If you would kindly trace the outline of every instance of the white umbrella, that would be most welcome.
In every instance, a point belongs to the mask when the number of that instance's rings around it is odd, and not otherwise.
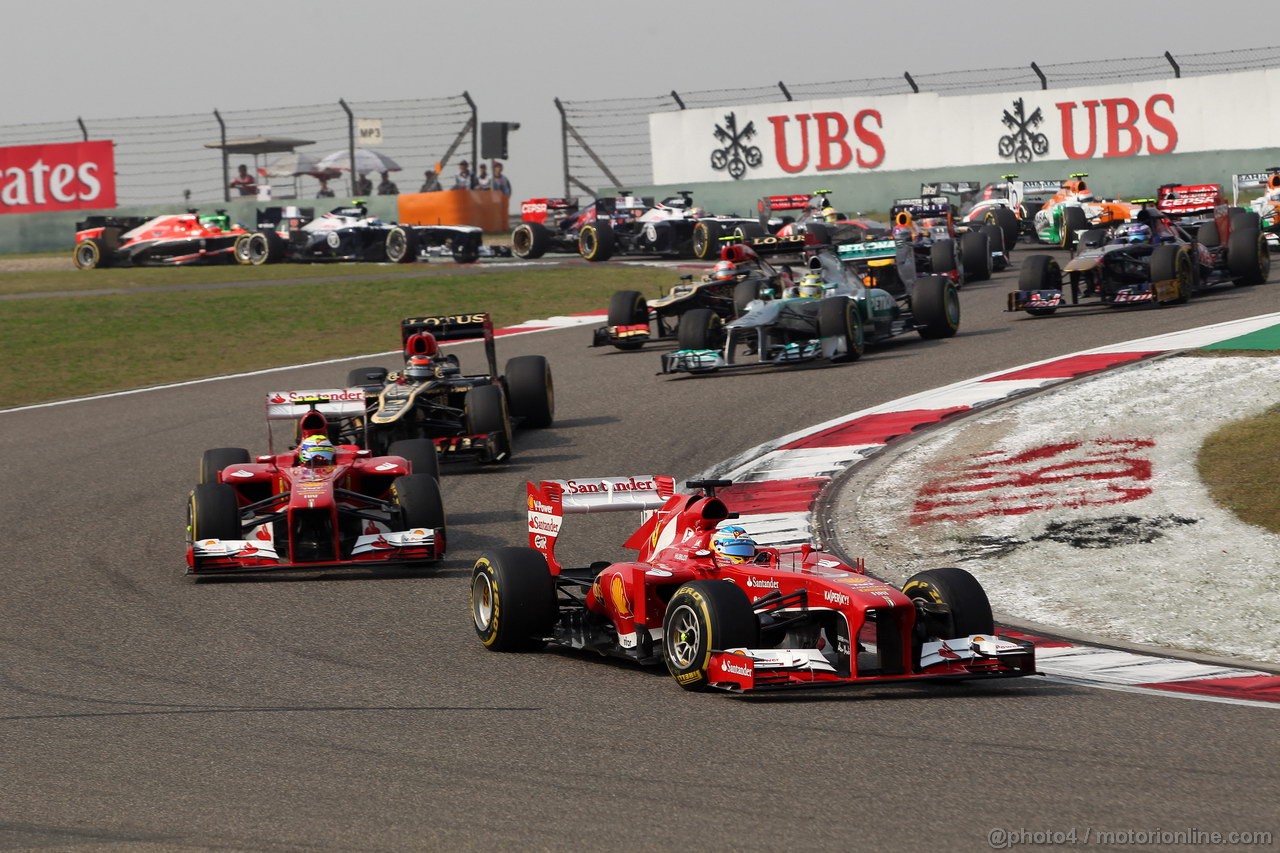
[[[319,160],[316,156],[303,152],[289,152],[273,159],[265,166],[265,174],[270,177],[289,177],[303,175],[319,175],[325,172],[319,165]],[[328,170],[329,175],[335,175],[337,170]]]
[[[385,155],[369,149],[357,148],[355,152],[356,156],[356,173],[364,175],[373,172],[398,171],[402,168],[393,160]],[[339,169],[345,171],[350,171],[351,167],[349,150],[343,149],[332,153],[321,159],[318,164],[318,169]]]

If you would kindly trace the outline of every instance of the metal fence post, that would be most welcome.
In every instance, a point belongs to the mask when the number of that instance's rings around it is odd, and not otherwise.
[[[87,142],[89,138],[88,132],[86,126],[81,117],[77,117],[77,122],[80,128],[82,135],[82,139]]]
[[[911,88],[914,93],[919,93],[919,88],[909,72],[904,72],[903,76]]]
[[[1041,90],[1047,90],[1047,79],[1039,67],[1035,62],[1031,62],[1030,66],[1041,82]]]
[[[345,101],[346,100],[340,98],[339,103],[347,115],[348,120],[349,150],[350,182],[351,194],[353,198],[357,197],[357,178],[355,146],[354,116],[352,111]]]
[[[468,91],[464,90],[462,96],[471,108],[471,168],[473,177],[478,171],[478,158],[479,152],[477,144],[478,122],[478,110]]]
[[[560,115],[561,121],[562,153],[562,168],[564,183],[564,197],[570,197],[570,183],[569,164],[568,143],[569,139],[567,114],[560,99],[556,96],[554,103]]]
[[[222,168],[223,174],[222,183],[224,198],[224,202],[230,202],[229,154],[227,148],[226,125],[218,110],[216,108],[213,113],[220,127],[220,140],[222,155]]]
[[[1171,66],[1174,72],[1175,78],[1180,78],[1181,74],[1179,65],[1169,51],[1165,51],[1164,56]]]
[[[778,81],[777,85],[788,102],[792,101],[793,97],[785,85],[783,81]]]

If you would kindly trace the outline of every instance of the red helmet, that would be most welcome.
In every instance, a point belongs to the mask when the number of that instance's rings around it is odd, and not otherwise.
[[[712,277],[717,280],[726,280],[733,279],[737,274],[737,269],[733,262],[728,260],[721,260],[715,266]]]
[[[433,357],[438,353],[438,344],[434,336],[428,332],[418,332],[409,337],[406,343],[406,354],[410,356],[424,356]]]

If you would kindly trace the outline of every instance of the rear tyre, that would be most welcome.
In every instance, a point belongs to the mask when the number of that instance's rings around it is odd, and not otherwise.
[[[398,511],[402,530],[410,530],[420,528],[438,530],[443,539],[447,525],[445,511],[439,483],[436,477],[423,473],[414,473],[396,478],[391,487],[391,501]]]
[[[1232,232],[1244,228],[1253,228],[1261,230],[1261,217],[1256,211],[1239,208],[1230,208],[1230,221]]]
[[[1220,235],[1216,221],[1209,221],[1201,224],[1197,230],[1196,240],[1202,245],[1208,248],[1215,248],[1221,245]]]
[[[692,243],[693,253],[696,258],[703,260],[708,260],[719,256],[721,230],[719,221],[712,219],[704,219],[695,223],[692,234]]]
[[[532,428],[545,428],[551,426],[554,419],[554,387],[549,363],[544,356],[532,355],[513,358],[506,363],[505,380],[511,414]]]
[[[919,336],[926,339],[942,339],[954,336],[958,330],[960,322],[960,306],[958,292],[953,282],[945,276],[930,276],[915,281],[912,292],[912,309]]]
[[[470,602],[475,630],[483,645],[491,651],[512,652],[536,650],[545,646],[547,637],[552,633],[557,617],[557,606],[554,580],[542,554],[530,547],[496,547],[482,554],[473,566],[470,590]]]
[[[439,480],[440,472],[438,454],[434,442],[429,438],[394,440],[388,447],[385,455],[402,457],[408,462],[411,475],[426,474]]]
[[[237,241],[236,248],[236,258],[238,263],[257,266],[267,263],[272,259],[272,252],[273,244],[267,234],[262,232],[255,232],[244,237]]]
[[[1060,236],[1060,244],[1063,249],[1074,249],[1078,238],[1079,232],[1088,229],[1089,223],[1083,209],[1076,207],[1064,207],[1063,211],[1062,228]]]
[[[718,350],[723,347],[725,340],[724,322],[720,316],[709,308],[692,308],[680,316],[677,329],[677,339],[679,350]]]
[[[943,274],[957,270],[955,245],[953,240],[939,240],[932,244],[930,251],[931,270],[933,274]]]
[[[667,604],[663,627],[663,658],[670,673],[682,688],[693,691],[705,690],[711,687],[708,672],[712,652],[738,648],[752,648],[759,642],[759,623],[746,593],[735,584],[719,580],[699,580],[684,584],[677,589]]]
[[[855,361],[863,355],[865,345],[863,327],[854,300],[844,297],[822,299],[818,307],[819,333],[822,338],[837,338],[843,342],[845,351],[832,360]]]
[[[515,256],[524,259],[536,259],[544,256],[550,245],[550,232],[542,223],[520,223],[512,233],[512,251]]]
[[[948,617],[940,620],[925,639],[951,639],[977,634],[993,634],[994,622],[989,600],[980,583],[968,572],[959,568],[939,568],[922,571],[912,576],[902,588],[902,592],[909,598],[932,604],[945,605],[949,611]]]
[[[757,222],[744,222],[735,226],[733,230],[734,234],[740,237],[744,242],[749,243],[753,240],[767,236],[767,230],[763,225]]]
[[[230,485],[218,483],[201,483],[196,486],[189,496],[188,517],[188,534],[191,542],[206,539],[237,540],[242,538],[239,509],[235,489]]]
[[[998,226],[1002,230],[1004,237],[1003,244],[1006,255],[1010,255],[1014,250],[1022,230],[1022,221],[1011,208],[1003,207],[995,207],[984,216],[984,223]]]
[[[1257,228],[1243,228],[1233,230],[1228,241],[1227,263],[1230,273],[1238,278],[1238,285],[1251,286],[1265,283],[1270,273],[1270,253],[1264,236]]]
[[[226,447],[206,450],[202,455],[200,466],[198,484],[213,484],[219,482],[219,473],[225,468],[231,465],[249,463],[251,458],[248,450],[243,448]]]
[[[989,234],[984,230],[966,232],[961,237],[961,253],[966,282],[974,282],[990,280],[993,270],[992,246],[989,241]]]
[[[396,226],[389,231],[386,238],[385,249],[389,261],[393,263],[411,263],[417,259],[418,250],[416,234],[412,229],[404,226]]]
[[[97,238],[89,238],[78,243],[73,252],[73,263],[79,269],[85,270],[108,266],[103,260],[106,256],[102,241]]]
[[[611,296],[607,322],[610,327],[637,325],[648,325],[649,317],[647,302],[639,291],[617,291]],[[613,343],[618,349],[627,350],[638,349],[643,346],[643,341],[621,341]]]
[[[611,223],[606,220],[599,220],[582,226],[579,233],[579,254],[586,260],[592,262],[600,262],[608,260],[613,255],[614,247],[614,237]]]
[[[492,434],[492,457],[484,461],[493,463],[508,462],[511,457],[511,425],[505,396],[500,385],[486,385],[473,388],[465,394],[464,403],[466,429],[471,435],[484,434]]]
[[[1192,262],[1189,253],[1180,246],[1166,244],[1157,246],[1152,254],[1150,262],[1150,273],[1152,282],[1172,280],[1176,282],[1177,291],[1174,297],[1166,300],[1158,300],[1156,304],[1179,304],[1186,303],[1191,293],[1193,282]]]

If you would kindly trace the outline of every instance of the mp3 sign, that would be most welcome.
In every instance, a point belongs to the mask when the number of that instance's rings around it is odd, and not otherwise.
[[[762,105],[744,105],[650,114],[650,130],[655,184],[670,184],[1001,164],[1016,166],[1048,160],[1063,161],[1162,155],[1172,153],[1273,148],[1280,137],[1280,116],[1263,107],[1280,94],[1279,69],[1124,84],[955,97],[928,93],[886,96],[864,96]]]
[[[110,209],[116,207],[116,191],[113,143],[109,141],[86,142],[0,147],[0,213],[25,213],[80,209]]]

